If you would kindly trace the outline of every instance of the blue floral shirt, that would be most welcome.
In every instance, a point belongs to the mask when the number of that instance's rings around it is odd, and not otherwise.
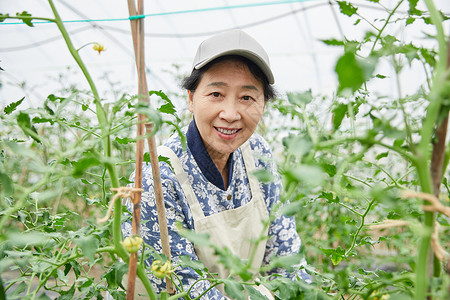
[[[187,173],[194,192],[201,205],[205,216],[242,206],[250,201],[251,195],[248,179],[240,149],[236,150],[230,157],[229,186],[225,189],[222,177],[209,156],[200,136],[194,120],[185,130],[187,140],[187,146],[184,150],[179,135],[172,136],[165,145],[173,150],[179,158],[184,169]],[[194,224],[191,212],[180,185],[168,163],[160,162],[160,169],[166,212],[172,260],[176,264],[181,256],[188,255],[194,260],[198,260],[191,242],[178,234],[176,227],[178,221],[186,228],[194,230]],[[296,230],[295,219],[280,215],[270,225],[263,264],[269,264],[271,257],[288,255],[299,252],[301,242]],[[143,164],[143,172],[141,214],[141,235],[145,242],[154,247],[156,251],[162,252],[154,192],[152,174],[150,165]],[[260,185],[268,210],[270,214],[274,205],[280,201],[281,182],[272,158],[272,153],[265,140],[256,133],[249,140],[255,159],[256,169],[267,169],[275,178],[274,182]],[[193,269],[179,267],[174,271],[186,289],[193,285],[190,296],[194,298],[202,294],[209,286],[209,281],[205,280],[196,282],[200,276]],[[295,280],[297,276],[306,282],[310,282],[310,277],[303,269],[290,274],[286,270],[276,269],[271,272],[290,277]],[[227,299],[217,289],[213,288],[204,295],[205,299]],[[151,275],[151,279],[154,289],[158,292],[165,290],[165,284],[163,280]],[[131,235],[131,223],[124,223],[123,228],[124,236]],[[297,266],[307,265],[303,259]],[[131,212],[132,205],[128,200],[127,205]],[[151,266],[151,259],[145,263]]]

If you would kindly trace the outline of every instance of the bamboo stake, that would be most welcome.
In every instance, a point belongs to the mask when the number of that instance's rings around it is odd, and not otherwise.
[[[149,123],[145,124],[146,129],[146,133],[148,137],[148,145],[149,149],[154,149],[154,151],[150,151],[150,159],[151,163],[154,186],[155,194],[155,200],[157,208],[160,235],[163,253],[166,255],[169,261],[171,260],[170,245],[169,246],[168,229],[166,219],[166,213],[165,208],[162,188],[162,184],[160,174],[159,162],[154,135],[152,134],[153,124]],[[172,282],[167,277],[166,282],[166,288],[169,294],[173,295],[175,291]]]
[[[151,160],[154,185],[160,231],[163,253],[170,259],[170,248],[168,238],[168,233],[160,174],[158,157],[155,140],[152,134],[148,139],[149,149]],[[142,18],[139,18],[131,20],[131,26],[136,63],[138,72],[140,101],[144,101],[149,104],[149,95],[145,71],[144,40],[144,23]],[[142,169],[144,141],[143,137],[145,116],[139,113],[138,118],[136,161],[135,184],[135,188],[141,188],[142,182]],[[128,283],[127,290],[127,300],[132,300],[134,297],[136,270],[137,254],[130,256]],[[140,212],[141,192],[135,193],[134,201],[132,230],[133,234],[139,234],[140,220]],[[144,15],[143,0],[138,0],[138,9],[137,11],[134,0],[128,0],[129,16]],[[174,289],[171,281],[166,279],[166,287],[169,294],[174,294]],[[147,127],[148,134],[151,132],[151,127]]]
[[[141,19],[135,19],[130,21],[132,30],[133,44],[135,52],[135,58],[139,81],[138,84],[139,95],[140,95],[139,101],[149,102],[148,95],[148,89],[146,83],[144,64],[144,49],[142,29],[143,29],[143,23]],[[144,146],[143,133],[144,135],[144,124],[145,116],[141,114],[138,114],[136,146],[136,160],[135,183],[135,188],[139,190],[142,186],[142,169]],[[135,286],[137,263],[137,253],[131,253],[129,261],[129,267],[127,287],[127,300],[134,300]],[[133,235],[140,235],[141,192],[136,192],[132,198],[133,203],[132,230]],[[130,16],[136,16],[138,13],[135,6],[134,0],[128,0],[128,7]],[[139,8],[143,9],[143,6],[139,4]],[[140,2],[143,0],[137,0]]]

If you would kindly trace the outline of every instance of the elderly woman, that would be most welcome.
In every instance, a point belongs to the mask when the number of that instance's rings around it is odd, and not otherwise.
[[[213,36],[200,44],[194,61],[191,75],[183,81],[183,87],[187,90],[189,110],[193,115],[193,120],[185,130],[187,143],[184,149],[179,136],[173,136],[159,150],[159,154],[169,158],[172,168],[166,163],[160,164],[169,233],[171,256],[176,263],[180,256],[188,255],[194,260],[199,260],[213,273],[218,273],[220,278],[225,278],[230,274],[218,261],[212,250],[199,247],[177,233],[176,223],[181,222],[182,226],[200,233],[208,233],[213,244],[222,248],[228,247],[232,253],[243,259],[248,259],[254,253],[252,264],[254,271],[269,263],[272,257],[298,253],[301,244],[293,217],[278,216],[267,228],[262,223],[268,219],[273,207],[280,201],[280,180],[267,143],[255,131],[262,117],[267,101],[274,97],[274,79],[267,54],[257,41],[241,30],[233,30]],[[142,236],[145,242],[159,251],[161,247],[150,166],[144,166],[142,205]],[[200,275],[190,268],[179,268],[175,271],[187,290],[198,280]],[[257,169],[264,169],[270,172],[275,180],[270,183],[261,183],[251,174]],[[190,297],[197,297],[210,287],[208,280],[200,280],[192,288]],[[223,287],[209,289],[202,299],[222,299],[226,297]],[[309,277],[303,270],[289,274],[280,270],[273,271],[294,278],[298,276],[307,282]],[[164,289],[164,283],[156,277],[151,279],[157,292]],[[251,242],[259,238],[263,233],[268,237],[256,245]],[[124,227],[125,236],[132,231],[129,224]]]

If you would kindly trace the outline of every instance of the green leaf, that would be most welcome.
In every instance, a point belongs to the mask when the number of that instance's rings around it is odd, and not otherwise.
[[[50,102],[54,102],[58,101],[62,102],[67,99],[63,97],[56,96],[53,94],[51,94],[47,96],[47,100],[52,101]]]
[[[268,300],[268,298],[260,293],[259,291],[252,286],[248,285],[244,285],[245,289],[250,298],[250,300]]]
[[[106,279],[108,287],[108,289],[112,289],[116,290],[119,286],[123,288],[122,283],[123,276],[128,272],[128,264],[124,262],[120,261],[116,261],[111,267],[109,272],[105,273],[101,276],[102,279]]]
[[[408,13],[410,15],[418,15],[418,16],[422,15],[422,12],[416,8],[419,0],[408,0],[409,4],[409,8]]]
[[[151,162],[150,157],[150,156],[149,152],[145,152],[143,156],[143,162],[147,163],[145,164],[147,165]]]
[[[190,256],[188,255],[184,255],[180,257],[180,261],[181,265],[185,267],[189,267],[193,269],[197,274],[201,275],[204,273],[202,272],[205,268],[205,267],[201,261],[197,260],[192,260]]]
[[[37,124],[41,123],[45,123],[47,122],[51,124],[52,125],[56,122],[53,119],[37,117],[35,117],[32,119],[32,123]]]
[[[321,195],[318,197],[321,198],[326,199],[328,203],[339,203],[340,198],[336,196],[331,192],[326,192],[322,191]]]
[[[350,52],[346,52],[343,56],[340,57],[336,65],[335,70],[338,76],[339,84],[339,92],[349,87],[353,92],[359,89],[364,82],[363,70],[358,63],[355,54]]]
[[[390,152],[384,152],[382,153],[381,153],[376,156],[376,160],[378,160],[382,158],[388,157],[389,153]]]
[[[13,194],[14,192],[14,186],[12,181],[8,175],[0,170],[0,193],[3,194],[4,197],[7,197]]]
[[[20,233],[16,233],[8,235],[8,242],[15,247],[21,247],[39,245],[43,244],[49,241],[50,237],[45,234],[41,232],[24,232]]]
[[[23,98],[22,98],[16,102],[11,103],[11,104],[4,108],[4,113],[7,115],[11,113],[22,103],[25,98],[24,96]]]
[[[321,166],[324,171],[331,177],[334,177],[336,175],[337,171],[337,169],[335,165],[323,163],[322,162]]]
[[[262,183],[269,183],[273,181],[274,180],[274,176],[273,175],[269,170],[265,169],[258,169],[252,172],[252,174]]]
[[[140,102],[135,106],[135,114],[142,114],[146,116],[147,116],[149,122],[153,123],[154,127],[152,132],[157,132],[161,126],[162,124],[162,120],[161,113],[158,111],[151,108],[148,103]]]
[[[274,292],[276,299],[297,299],[301,300],[306,299],[310,300],[315,298],[309,297],[303,297],[303,287],[301,283],[290,279],[291,278],[275,278],[277,279],[265,283],[264,285],[268,287],[268,289]]]
[[[26,291],[27,287],[27,284],[23,281],[18,284],[18,285],[14,287],[14,289],[10,294],[8,291],[8,299],[20,299],[20,297],[19,295]]]
[[[131,181],[127,178],[125,177],[121,177],[119,180],[124,183],[127,184],[133,183],[133,181]]]
[[[403,143],[404,143],[404,139],[397,139],[393,142],[393,146],[396,147],[402,147]]]
[[[162,113],[170,114],[172,115],[176,113],[176,111],[174,105],[171,103],[165,103],[167,104],[163,104],[158,110]]]
[[[363,83],[367,81],[371,77],[376,65],[377,59],[376,57],[367,57],[363,60],[358,58],[355,53],[355,49],[348,49],[343,56],[339,58],[336,65],[335,70],[338,76],[339,84],[338,94],[345,90],[350,89],[353,93],[360,88]]]
[[[6,298],[5,291],[3,285],[3,283],[1,277],[0,278],[0,300],[5,300]]]
[[[98,248],[99,242],[97,238],[95,236],[89,235],[90,236],[85,236],[74,239],[75,244],[79,247],[84,255],[92,262],[96,253],[96,251]]]
[[[33,125],[32,126],[30,118],[28,114],[20,111],[17,117],[17,122],[19,126],[25,134],[35,140],[36,142],[41,143],[39,139],[37,131]]]
[[[73,166],[72,173],[74,177],[80,177],[84,175],[86,170],[91,167],[100,165],[101,163],[98,158],[93,156],[94,155],[85,154],[85,156],[79,160],[77,161],[73,161],[72,164]]]
[[[77,284],[73,284],[69,290],[65,291],[61,291],[60,294],[61,296],[56,299],[58,300],[70,300],[74,299],[75,289],[75,285]]]
[[[246,300],[246,294],[245,296],[243,285],[238,282],[232,278],[228,278],[230,279],[223,279],[223,281],[225,285],[225,291],[230,298],[231,296],[231,299],[242,300]]]
[[[357,13],[357,8],[350,3],[345,1],[337,1],[341,12],[342,13],[350,17],[356,13]]]
[[[231,252],[231,251],[227,246],[226,248],[214,246],[214,250],[215,250],[214,254],[219,256],[219,263],[224,265],[230,271],[232,275],[237,275],[244,281],[248,281],[252,279],[253,274],[249,271],[249,267],[246,260],[243,260],[239,257]]]
[[[178,222],[176,226],[180,235],[186,238],[198,246],[207,246],[211,245],[210,241],[209,240],[210,235],[206,233],[198,233],[193,230],[185,229],[187,228],[182,227],[182,224]]]
[[[323,41],[326,45],[333,46],[343,46],[346,44],[343,41],[335,39],[328,39],[326,40],[322,40],[322,43]]]
[[[288,101],[292,104],[299,106],[303,106],[311,102],[312,100],[313,99],[311,90],[304,92],[291,93],[287,93]]]
[[[160,162],[164,162],[168,164],[172,167],[170,162],[169,158],[161,155],[158,156],[158,161]]]
[[[281,214],[289,217],[292,216],[296,215],[299,211],[301,211],[305,209],[305,207],[302,202],[298,201],[294,202],[283,205],[280,211]]]
[[[115,140],[117,143],[122,144],[127,144],[135,142],[135,139],[124,137],[126,138],[122,138],[116,137]]]
[[[292,166],[284,171],[286,176],[288,180],[292,182],[296,182],[304,184],[312,188],[317,186],[321,184],[324,178],[322,170],[318,166],[310,165],[300,165],[298,166]]]
[[[169,114],[174,116],[179,120],[177,116],[176,115],[176,111],[175,107],[172,102],[168,97],[166,94],[161,91],[150,91],[149,93],[149,97],[150,96],[154,94],[158,96],[162,99],[166,101],[166,103],[162,105],[161,106],[158,110],[159,112]]]
[[[347,104],[338,104],[333,110],[333,126],[334,130],[337,130],[340,126],[344,118],[348,111],[348,107]]]
[[[327,249],[321,248],[322,252],[330,258],[333,264],[334,265],[338,265],[340,262],[345,256],[345,249],[344,251],[339,245],[337,249]]]
[[[270,266],[275,268],[277,267],[282,268],[288,271],[292,271],[295,266],[300,264],[304,257],[302,254],[296,253],[295,254],[278,256],[275,256],[271,259]]]
[[[24,23],[29,26],[31,27],[35,26],[32,23],[32,19],[27,17],[31,17],[31,13],[30,15],[27,11],[23,11],[22,13],[16,13],[16,16],[20,18],[23,22]]]
[[[414,23],[416,20],[414,17],[408,17],[406,20],[406,26]]]
[[[312,150],[313,146],[311,139],[309,136],[299,135],[290,134],[290,135],[284,138],[283,139],[283,144],[287,149],[288,153],[289,153],[297,157],[302,157],[306,155]]]

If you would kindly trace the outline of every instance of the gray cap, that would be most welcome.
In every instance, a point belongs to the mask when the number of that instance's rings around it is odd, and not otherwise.
[[[270,67],[269,57],[263,48],[256,40],[246,33],[241,30],[233,30],[225,32],[213,36],[207,39],[200,44],[197,50],[193,65],[192,70],[201,68],[213,60],[222,56],[229,55],[237,55],[245,57],[254,62],[262,71],[266,76],[270,84],[274,84],[274,77]]]

